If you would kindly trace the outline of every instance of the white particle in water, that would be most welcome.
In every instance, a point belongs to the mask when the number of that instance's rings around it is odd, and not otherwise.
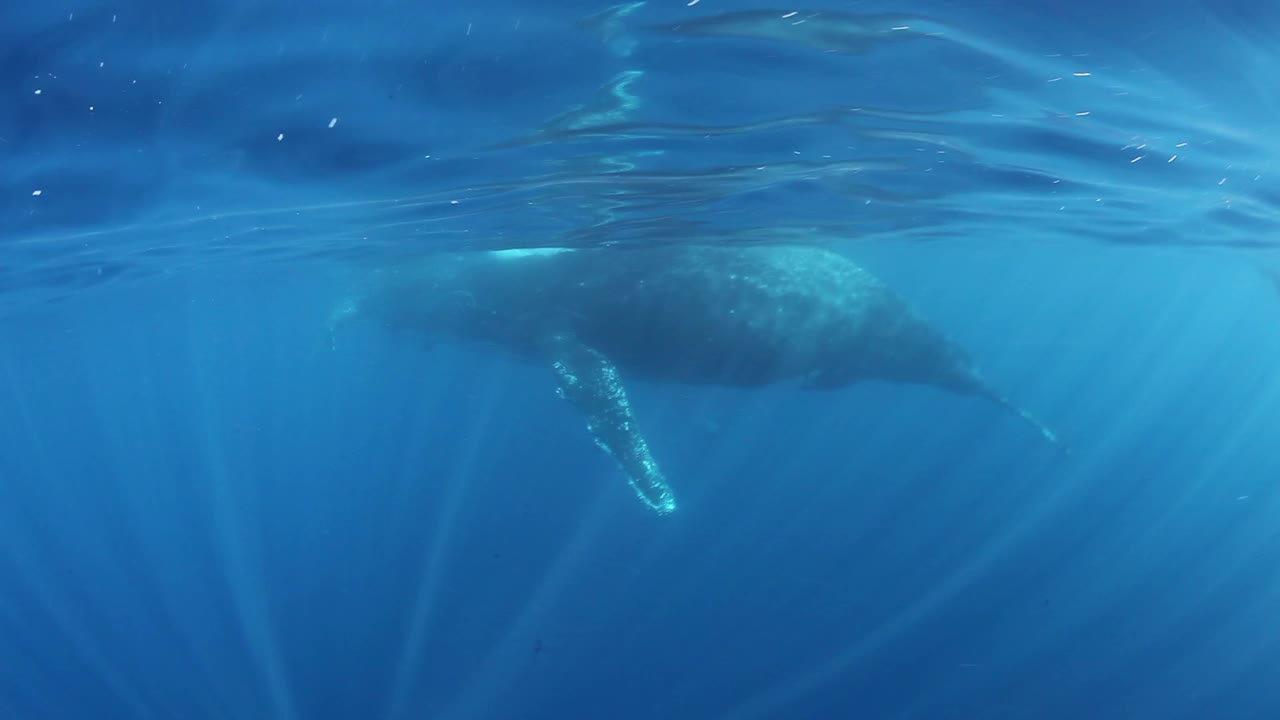
[[[42,93],[42,89],[36,89],[34,92],[35,95],[41,95]]]
[[[457,200],[451,200],[450,203],[454,205],[459,204],[459,201]]]
[[[94,111],[95,110],[95,106],[90,105],[89,108],[90,111]]]
[[[1180,148],[1183,147],[1187,146],[1189,144],[1186,142],[1180,142],[1175,146]]]
[[[787,19],[793,17],[798,14],[798,11],[792,11],[780,17],[784,18],[782,19]]]
[[[1167,162],[1171,163],[1175,161],[1177,159],[1178,155],[1175,154],[1170,157]]]
[[[284,133],[279,133],[277,137],[277,141],[282,141],[285,137]]]
[[[1074,72],[1072,76],[1079,77],[1088,77],[1093,74],[1090,72]]]
[[[333,128],[335,127],[338,121],[338,117],[332,117],[328,124],[328,128],[332,129]]]
[[[1077,116],[1087,116],[1091,114],[1090,111],[1081,111],[1074,114]]]
[[[99,68],[100,68],[104,67],[105,63],[104,61],[100,61],[99,64]]]
[[[686,6],[691,7],[697,4],[701,1],[699,0],[689,0],[689,3],[688,1]]]
[[[42,189],[37,189],[32,192],[32,196],[41,196],[43,192]]]

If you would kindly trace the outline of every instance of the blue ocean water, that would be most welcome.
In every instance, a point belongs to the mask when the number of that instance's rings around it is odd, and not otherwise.
[[[0,718],[647,718],[1270,718],[1280,716],[1280,492],[1280,282],[1279,113],[1280,9],[1263,2],[854,2],[801,6],[756,2],[283,2],[49,2],[0,8],[0,696]],[[430,349],[357,321],[335,332],[329,318],[364,276],[438,251],[691,242],[814,242],[837,249],[883,278],[978,360],[991,382],[1050,424],[1074,451],[1065,457],[998,408],[922,387],[871,383],[832,393],[631,383],[635,409],[682,502],[665,518],[644,509],[553,388],[548,371],[482,348],[444,342]]]

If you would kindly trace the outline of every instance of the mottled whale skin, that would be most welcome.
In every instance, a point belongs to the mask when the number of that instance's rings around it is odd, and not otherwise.
[[[596,442],[617,460],[642,500],[660,513],[675,510],[675,499],[633,415],[622,380],[626,376],[684,383],[751,387],[791,381],[810,389],[832,389],[867,380],[922,384],[993,400],[1031,422],[1049,441],[1058,442],[1053,433],[988,387],[965,352],[928,324],[885,284],[839,253],[813,246],[762,246],[688,245],[503,251],[447,254],[380,272],[372,290],[358,302],[360,311],[374,313],[394,328],[420,333],[432,341],[445,337],[493,344],[552,367],[560,395],[580,409]]]

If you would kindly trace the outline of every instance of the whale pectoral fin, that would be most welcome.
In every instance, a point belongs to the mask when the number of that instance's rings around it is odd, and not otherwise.
[[[586,417],[588,427],[596,443],[618,462],[636,493],[645,504],[663,515],[676,509],[675,498],[638,427],[617,369],[607,356],[571,338],[557,336],[546,343],[546,354],[558,380],[557,394],[574,405]]]

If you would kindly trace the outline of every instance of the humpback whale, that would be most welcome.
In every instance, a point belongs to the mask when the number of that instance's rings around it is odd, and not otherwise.
[[[386,326],[434,340],[442,337],[494,345],[550,367],[558,395],[579,409],[595,442],[615,459],[642,502],[662,514],[676,510],[676,498],[648,444],[629,402],[623,376],[687,383],[747,387],[788,382],[810,389],[835,389],[866,380],[921,384],[990,400],[1017,414],[1050,442],[1059,443],[1052,431],[985,383],[968,354],[927,323],[887,285],[847,258],[823,247],[797,245],[684,245],[490,251],[449,253],[382,270],[359,298],[342,306],[334,318],[360,313],[378,316]]]

